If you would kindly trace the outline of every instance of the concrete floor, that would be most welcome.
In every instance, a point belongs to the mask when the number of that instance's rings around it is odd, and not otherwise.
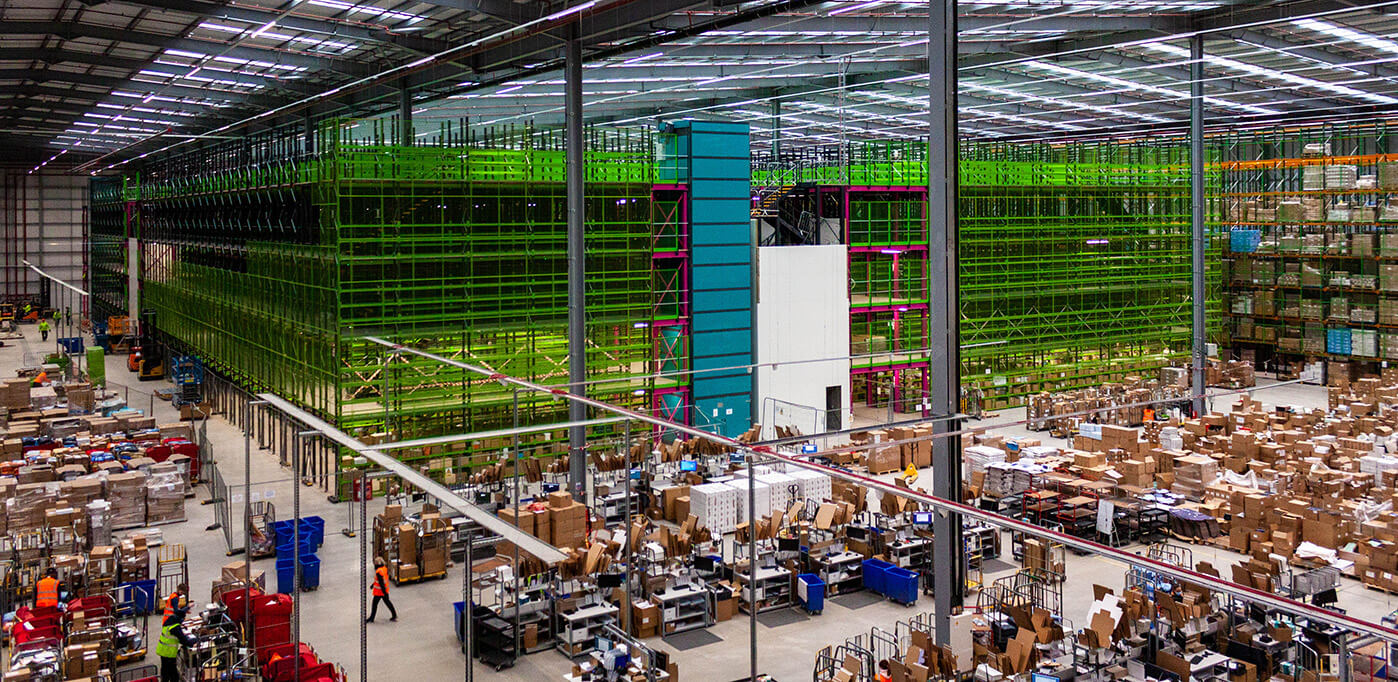
[[[383,613],[367,630],[368,680],[445,679],[464,676],[464,661],[453,633],[451,603],[461,600],[461,571],[456,566],[445,579],[394,588],[391,594],[402,618],[391,624]],[[330,504],[320,489],[302,486],[301,513],[321,515],[327,522],[326,542],[322,550],[322,587],[301,597],[301,636],[324,658],[341,664],[355,681],[360,679],[358,541],[335,533],[347,524],[348,506]],[[887,602],[844,606],[840,597],[828,600],[824,614],[776,627],[758,625],[759,669],[786,682],[809,679],[816,650],[877,626],[884,628],[932,607],[927,597],[910,609]],[[684,680],[736,680],[747,676],[749,621],[741,616],[707,630],[723,641],[680,652],[659,639],[648,640],[652,646],[671,653]],[[214,506],[199,503],[209,498],[203,485],[186,507],[188,521],[163,527],[166,542],[182,543],[188,548],[193,599],[207,599],[210,583],[229,559],[222,530],[206,530],[214,521]],[[1064,588],[1065,616],[1079,627],[1085,621],[1094,583],[1122,587],[1124,566],[1112,559],[1068,556],[1068,581]],[[276,454],[253,447],[251,474],[254,492],[272,493],[280,518],[290,518],[294,488],[288,470],[278,465]],[[498,673],[476,666],[478,680],[559,680],[570,665],[560,653],[545,652],[523,657],[514,668]],[[243,480],[243,436],[239,430],[219,417],[208,422],[208,436],[221,470],[231,483]],[[1345,581],[1339,601],[1351,614],[1375,620],[1398,607],[1394,597],[1365,589],[1355,581]],[[169,384],[138,382],[125,368],[125,356],[108,356],[107,372],[112,389],[129,394],[130,405],[146,410],[152,403],[151,390]],[[27,326],[24,341],[8,341],[0,351],[0,376],[11,376],[14,367],[37,363],[50,346],[39,343],[37,329]],[[1264,401],[1323,405],[1323,387],[1291,386],[1261,393]],[[1222,568],[1238,559],[1231,551],[1192,546],[1195,560],[1207,558]],[[989,425],[1023,418],[1023,409],[1005,411],[979,423]],[[175,412],[168,402],[153,401],[159,422],[175,421]],[[985,582],[1013,573],[1006,539],[1002,570],[985,574]],[[274,580],[272,558],[256,562]],[[1006,433],[1028,435],[1021,427],[1008,427]],[[370,504],[369,514],[379,513],[382,502]],[[1223,397],[1214,406],[1224,410]]]

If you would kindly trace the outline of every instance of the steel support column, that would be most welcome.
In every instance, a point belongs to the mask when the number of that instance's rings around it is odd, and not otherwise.
[[[407,83],[405,80],[399,82],[399,144],[406,147],[414,145],[415,135],[412,118],[412,95]]]
[[[1196,34],[1190,38],[1191,57],[1190,142],[1191,224],[1192,292],[1192,401],[1195,414],[1200,416],[1204,414],[1206,344],[1205,319],[1205,246],[1204,187],[1205,181],[1203,123],[1203,34]]]
[[[584,180],[583,112],[582,107],[582,46],[574,27],[566,46],[565,74],[567,231],[569,377],[572,392],[582,394],[586,391],[586,345],[584,318],[585,311]],[[586,480],[586,433],[584,427],[576,426],[569,429],[569,483],[577,500],[585,500]],[[569,419],[578,423],[586,418],[585,406],[575,401],[569,403]]]
[[[775,98],[771,100],[771,153],[773,162],[778,161],[780,155],[781,143],[780,137],[781,131],[781,105],[780,100]]]
[[[930,300],[931,408],[935,414],[959,414],[959,319],[957,271],[957,39],[956,0],[929,0],[928,81],[929,98],[928,215],[929,254],[928,267]],[[950,642],[952,609],[961,605],[964,588],[960,515],[943,509],[934,517],[934,565],[935,641],[944,645]],[[962,483],[960,438],[950,437],[933,440],[932,494],[943,499],[960,500]],[[939,420],[934,423],[934,434],[960,430],[960,420]]]

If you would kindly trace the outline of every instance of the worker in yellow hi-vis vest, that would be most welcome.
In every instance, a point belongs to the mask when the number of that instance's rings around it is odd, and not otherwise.
[[[181,646],[192,646],[196,641],[184,631],[182,626],[187,609],[182,607],[176,610],[171,616],[162,622],[156,653],[160,659],[160,676],[161,682],[180,682],[180,678],[178,666],[178,655]]]

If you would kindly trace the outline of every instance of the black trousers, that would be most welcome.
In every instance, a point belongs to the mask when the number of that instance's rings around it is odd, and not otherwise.
[[[180,682],[177,659],[173,657],[160,657],[161,662],[160,671],[160,676],[161,682]]]
[[[49,333],[47,330],[42,330],[41,333],[42,340],[45,341],[47,340]]]
[[[375,618],[380,600],[386,605],[393,619],[397,619],[396,609],[387,595],[380,596],[375,594],[372,599],[370,614],[368,620],[372,622]]]

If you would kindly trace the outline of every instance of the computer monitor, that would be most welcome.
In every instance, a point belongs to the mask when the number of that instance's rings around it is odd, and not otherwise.
[[[860,526],[848,526],[846,529],[846,538],[854,540],[863,540],[867,538],[867,533],[865,528]]]
[[[777,547],[778,551],[790,552],[799,551],[800,547],[799,542],[799,538],[777,538]]]
[[[595,650],[602,652],[609,651],[613,646],[611,640],[599,636],[596,638],[595,645]]]
[[[701,571],[710,572],[714,571],[716,567],[715,559],[711,556],[705,555],[700,555],[695,557],[694,562],[694,568]]]
[[[680,471],[685,472],[692,472],[697,471],[697,461],[693,460],[682,460],[680,463]]]
[[[932,513],[925,511],[917,511],[913,513],[913,523],[920,525],[929,525],[933,522]]]
[[[623,575],[618,573],[603,573],[598,575],[596,581],[599,588],[615,588],[620,587],[623,583]]]
[[[1055,676],[1043,673],[1031,673],[1031,682],[1061,682],[1061,680]]]

